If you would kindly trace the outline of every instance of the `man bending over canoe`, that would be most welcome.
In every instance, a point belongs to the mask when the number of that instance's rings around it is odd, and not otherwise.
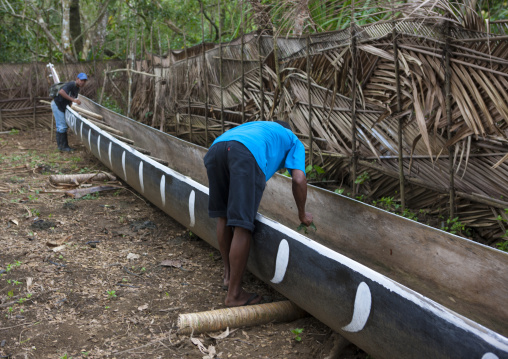
[[[256,304],[261,301],[261,297],[254,293],[248,293],[242,287],[242,279],[248,259],[251,239],[255,227],[254,222],[266,183],[276,171],[285,168],[291,173],[293,195],[297,206],[299,221],[309,227],[313,220],[312,214],[305,211],[307,192],[305,172],[305,153],[304,146],[292,132],[288,123],[281,121],[269,122],[265,120],[246,123],[229,130],[215,140],[204,159],[209,181],[209,217],[218,218],[217,227],[217,238],[224,265],[224,285],[228,287],[225,303],[228,307]]]

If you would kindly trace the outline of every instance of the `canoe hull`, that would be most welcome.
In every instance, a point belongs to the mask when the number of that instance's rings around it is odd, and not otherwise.
[[[487,359],[508,358],[508,339],[458,314],[420,294],[361,264],[277,222],[258,214],[248,266],[252,273],[321,321],[376,358],[392,358],[396,357],[413,358],[483,358]],[[155,205],[213,246],[218,247],[215,235],[216,221],[207,217],[208,191],[207,187],[191,178],[156,162],[101,130],[72,110],[68,110],[65,117],[69,125],[89,150],[104,164]],[[167,143],[153,145],[160,146],[171,146],[181,140],[167,135]],[[128,126],[137,126],[133,120]],[[190,167],[203,164],[191,163]],[[143,125],[139,124],[139,131],[143,130]]]

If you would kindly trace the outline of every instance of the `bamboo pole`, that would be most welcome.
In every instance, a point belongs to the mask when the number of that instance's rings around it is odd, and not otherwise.
[[[306,66],[307,78],[307,91],[309,104],[308,109],[309,140],[309,161],[311,168],[313,165],[313,144],[312,121],[312,110],[313,112],[312,104],[311,81],[311,73],[312,67],[310,53],[310,43],[311,45],[310,32],[306,37],[306,45],[307,49],[306,58],[307,62]]]
[[[0,131],[3,131],[3,126],[2,111],[0,107],[0,109]]]
[[[405,207],[405,181],[404,177],[403,154],[403,124],[404,116],[398,116],[398,158],[399,174],[400,190],[401,210],[404,211]],[[397,33],[396,28],[394,23],[392,28],[393,44],[394,60],[395,70],[396,92],[397,115],[400,115],[402,111],[402,100],[400,78],[400,73],[398,55],[398,48]]]
[[[35,59],[35,61],[34,66],[35,64],[36,84],[35,90],[36,92],[36,96],[39,88],[38,69],[37,61],[38,57],[38,45],[39,31],[39,27],[36,34]],[[33,122],[34,130],[36,129],[36,97],[34,99]]]
[[[352,16],[350,28],[351,30],[351,64],[352,68],[351,73],[351,86],[352,96],[351,123],[352,157],[351,173],[352,181],[352,197],[355,198],[356,194],[357,187],[355,181],[356,181],[357,167],[357,162],[356,135],[357,130],[356,127],[356,67],[357,45],[354,17],[354,0],[353,0],[351,4],[352,10]]]
[[[262,37],[260,33],[258,40],[258,48],[259,64],[260,92],[260,121],[264,120],[264,94],[263,75],[263,62],[262,49],[261,45]]]
[[[195,334],[207,332],[223,330],[227,328],[235,328],[245,326],[261,325],[275,321],[280,322],[289,322],[309,315],[290,301],[278,301],[280,302],[267,303],[255,305],[220,309],[204,312],[180,314],[178,318],[178,330],[180,334]]]
[[[206,59],[205,45],[204,24],[204,13],[203,2],[200,0],[201,14],[202,39],[202,64],[203,84],[205,88],[205,99],[204,103],[205,109],[205,147],[208,147],[208,100],[209,102],[208,93],[207,68]]]
[[[221,4],[221,0],[218,0],[219,27],[219,66],[220,88],[220,98],[221,112],[220,116],[221,122],[221,133],[225,133],[224,120],[224,112],[223,89],[223,59],[222,36],[222,29]]]
[[[450,44],[451,40],[450,33],[450,26],[449,21],[447,21],[445,31],[446,42],[444,52],[445,50],[445,100],[447,124],[447,137],[449,142],[452,137],[451,129],[452,125],[451,95],[451,78],[450,53],[451,49]],[[452,155],[454,152],[454,146],[448,146],[449,158],[449,193],[450,201],[449,218],[452,219],[455,217],[455,200],[454,177],[454,159]]]
[[[131,45],[130,43],[131,39],[130,38],[130,28],[131,20],[130,22],[130,17],[129,15],[128,22],[127,36],[126,47],[126,69],[128,69],[129,65],[129,58]],[[111,79],[111,81],[114,85],[114,86],[118,91],[121,95],[124,101],[125,101],[125,98],[121,91],[118,88],[114,83]],[[127,100],[127,103],[125,103],[127,107],[126,109],[126,113],[128,113],[129,107],[129,103]]]

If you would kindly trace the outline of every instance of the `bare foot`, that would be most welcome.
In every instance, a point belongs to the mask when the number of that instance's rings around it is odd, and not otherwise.
[[[233,297],[228,291],[228,294],[225,300],[225,305],[228,307],[246,306],[247,305],[258,304],[262,299],[263,298],[256,293],[249,293],[245,291],[241,290],[243,291],[236,297]]]

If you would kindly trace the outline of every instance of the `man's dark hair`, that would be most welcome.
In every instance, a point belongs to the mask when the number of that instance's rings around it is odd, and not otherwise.
[[[292,130],[288,122],[279,120],[276,120],[273,122],[277,123],[285,128],[291,130],[292,132]]]

